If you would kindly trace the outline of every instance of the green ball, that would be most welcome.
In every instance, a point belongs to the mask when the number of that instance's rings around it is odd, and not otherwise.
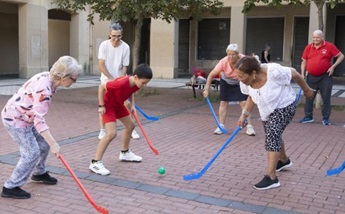
[[[159,169],[158,167],[158,173],[161,175],[165,174],[166,171],[164,167],[160,167]]]

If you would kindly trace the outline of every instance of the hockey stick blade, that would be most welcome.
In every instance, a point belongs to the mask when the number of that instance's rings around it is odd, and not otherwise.
[[[300,88],[299,92],[296,99],[295,103],[297,106],[300,99],[302,91],[302,88]]]
[[[329,169],[326,174],[328,175],[326,176],[330,176],[338,174],[341,172],[345,169],[345,160],[342,165],[340,167],[332,169]]]
[[[157,155],[159,154],[158,150],[154,147],[151,141],[147,135],[147,134],[143,128],[135,112],[133,111],[132,110],[132,114],[138,125],[148,144],[150,148],[153,152],[153,153]]]
[[[69,172],[82,191],[87,199],[94,208],[99,212],[103,214],[107,214],[109,213],[107,209],[96,204],[80,181],[77,177],[73,171],[67,163],[61,154],[59,154],[59,158],[63,164]]]
[[[135,107],[146,119],[154,121],[159,120],[159,117],[154,116],[150,116],[148,115],[141,109],[135,104]]]
[[[211,103],[208,97],[206,97],[206,100],[209,107],[214,118],[218,128],[222,131],[221,132],[225,134],[229,132],[221,126],[216,115],[214,111]]]
[[[208,169],[220,154],[227,146],[237,134],[241,129],[241,127],[240,126],[235,129],[235,130],[232,134],[218,151],[212,158],[203,168],[201,171],[193,174],[185,175],[183,177],[184,180],[187,181],[198,179],[203,176]]]

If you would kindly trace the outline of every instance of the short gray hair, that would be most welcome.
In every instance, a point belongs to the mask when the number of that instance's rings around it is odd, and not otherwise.
[[[82,65],[80,65],[77,61],[77,60],[70,56],[62,56],[55,62],[50,70],[50,74],[55,78],[61,78],[66,76],[79,75],[82,71]]]
[[[114,23],[112,24],[111,24],[110,28],[110,32],[111,30],[120,31],[118,30],[122,31],[123,30],[122,26],[118,23]]]

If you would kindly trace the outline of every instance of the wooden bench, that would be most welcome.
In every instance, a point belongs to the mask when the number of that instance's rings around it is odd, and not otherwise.
[[[205,85],[205,83],[193,83],[192,85],[192,82],[188,82],[184,85],[192,87],[193,95],[194,98],[196,98],[196,92],[195,88],[198,88],[200,90],[204,89]],[[214,91],[218,91],[219,87],[219,83],[220,84],[218,80],[213,80],[211,84],[211,88],[212,87]]]

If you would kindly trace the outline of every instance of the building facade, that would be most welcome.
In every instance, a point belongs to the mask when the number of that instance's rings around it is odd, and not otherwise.
[[[254,53],[260,56],[265,44],[270,44],[271,60],[282,64],[300,68],[302,51],[307,44],[311,42],[311,33],[318,28],[317,8],[313,3],[309,6],[284,6],[280,9],[263,6],[258,6],[246,14],[242,14],[243,0],[224,0],[224,7],[220,15],[216,16],[206,14],[202,19],[198,20],[191,18],[181,19],[169,24],[162,20],[150,19],[145,19],[142,34],[140,57],[139,63],[148,63],[153,69],[155,78],[169,78],[190,77],[194,67],[200,68],[208,72],[215,66],[219,59],[226,55],[225,50],[229,43],[238,43],[241,53],[248,54]],[[84,74],[99,75],[97,55],[99,44],[108,38],[110,22],[94,20],[95,25],[91,25],[87,20],[88,10],[75,13],[59,10],[48,0],[0,0],[0,78],[10,77],[21,78],[28,78],[39,72],[48,70],[51,65],[62,55],[70,55],[76,58],[84,67]],[[345,54],[345,4],[339,4],[333,9],[326,7],[324,11],[325,35],[326,40],[334,43]],[[124,40],[132,47],[134,35],[134,26],[129,23],[122,23],[124,30]],[[335,75],[345,77],[345,61],[337,67]]]

